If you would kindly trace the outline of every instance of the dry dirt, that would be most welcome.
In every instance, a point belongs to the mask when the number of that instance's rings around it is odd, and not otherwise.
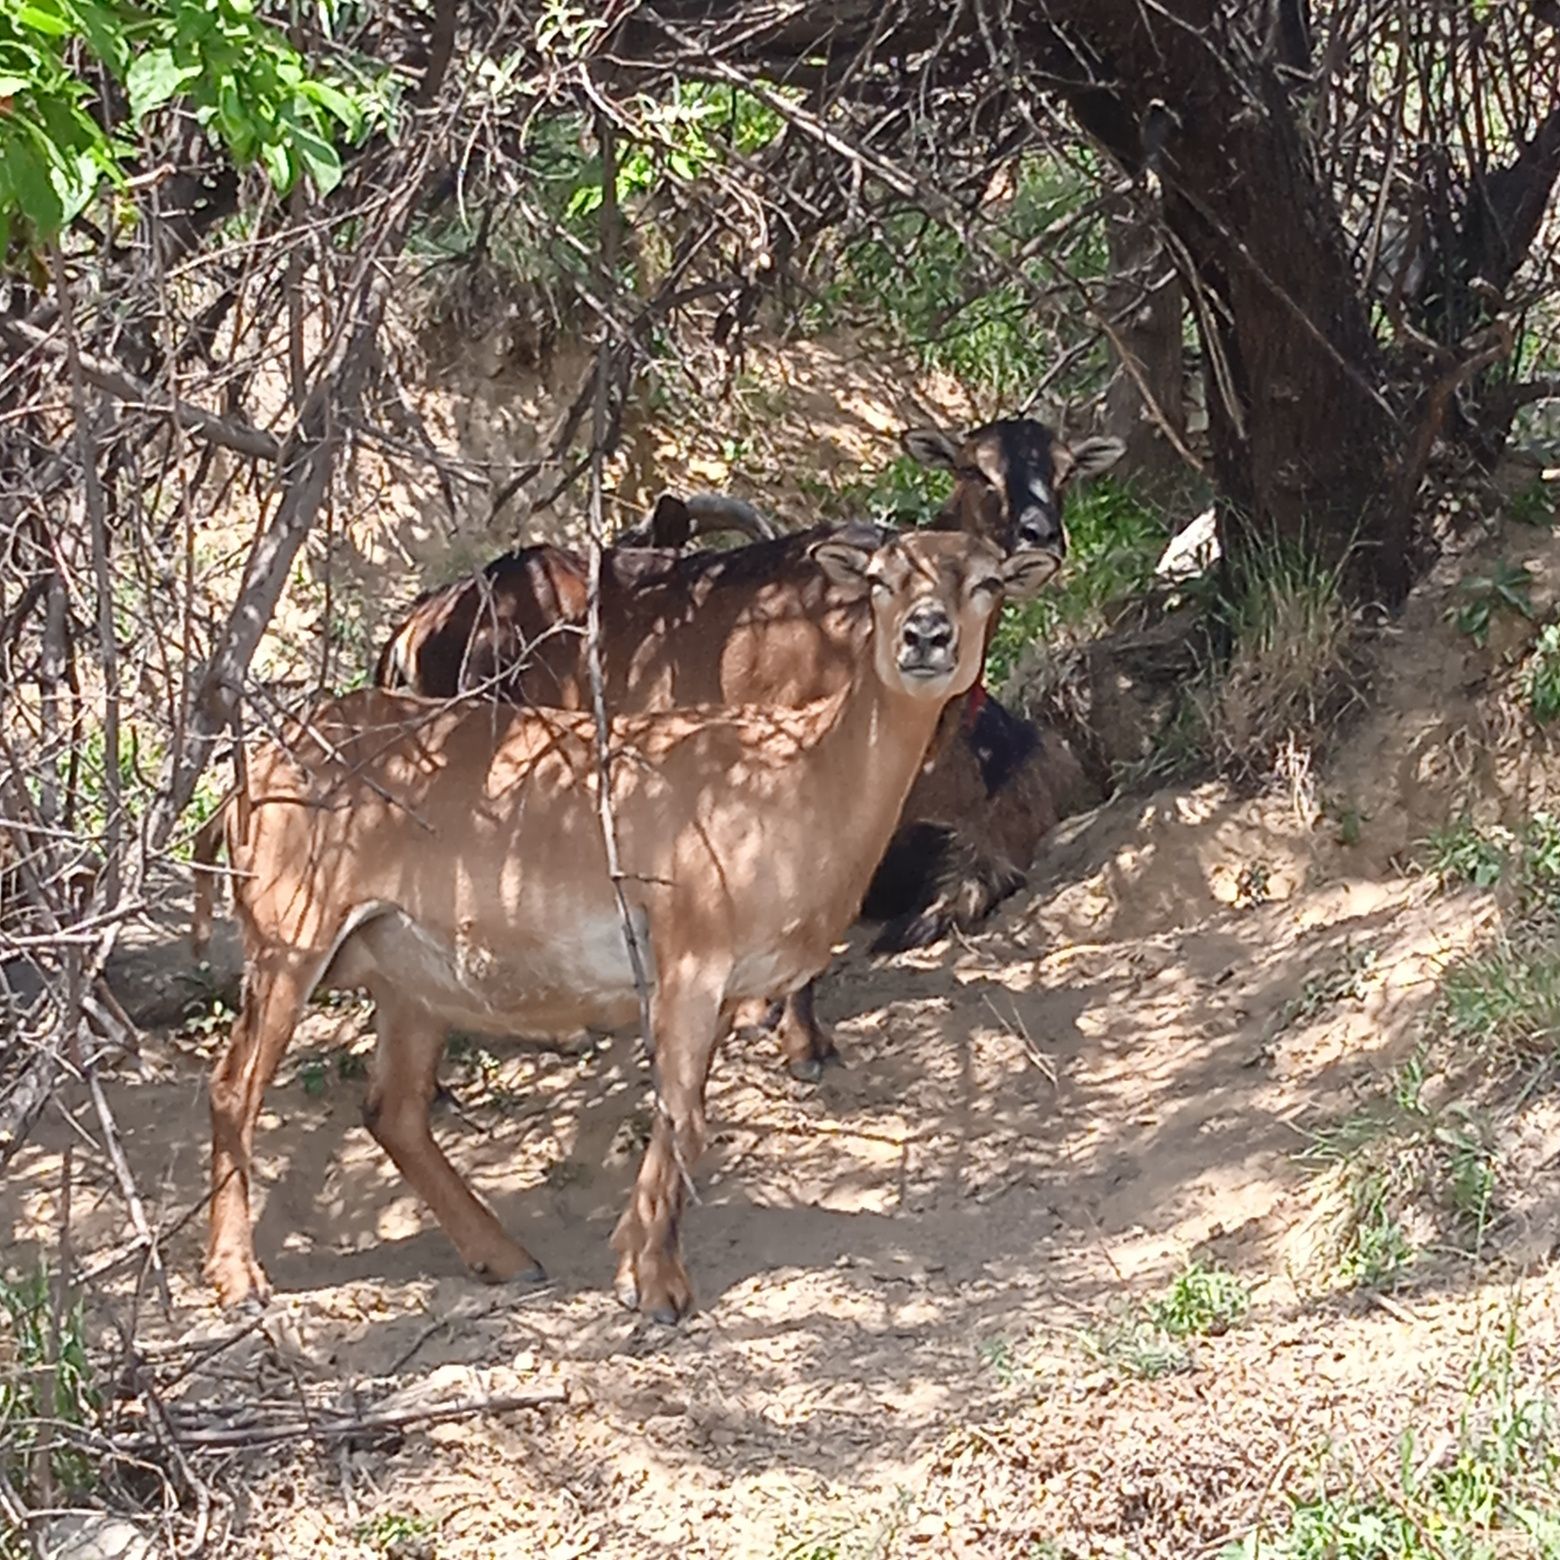
[[[1488,895],[1441,893],[1402,859],[1407,845],[1462,806],[1531,808],[1547,791],[1543,764],[1503,759],[1490,721],[1512,646],[1477,650],[1445,620],[1451,565],[1378,650],[1379,703],[1319,775],[1315,797],[1242,797],[1212,783],[1119,800],[1063,826],[1024,891],[979,938],[880,964],[853,950],[828,981],[822,1011],[837,1028],[846,1063],[813,1088],[786,1079],[766,1037],[728,1041],[710,1091],[711,1140],[686,1238],[702,1308],[675,1333],[639,1322],[612,1301],[607,1239],[631,1177],[645,1110],[643,1069],[627,1039],[565,1051],[498,1045],[486,1076],[471,1058],[448,1069],[463,1104],[439,1123],[446,1149],[554,1277],[550,1291],[522,1299],[472,1282],[357,1121],[363,1084],[335,1061],[368,1045],[359,1005],[315,1009],[261,1120],[258,1245],[279,1292],[265,1323],[175,1389],[180,1402],[210,1410],[291,1385],[347,1408],[399,1389],[455,1393],[561,1383],[565,1403],[446,1424],[340,1458],[302,1448],[240,1460],[240,1553],[288,1557],[370,1554],[400,1516],[425,1522],[438,1556],[715,1556],[847,1560],[866,1555],[1210,1554],[1283,1506],[1284,1493],[1329,1441],[1363,1463],[1392,1458],[1405,1423],[1453,1431],[1471,1358],[1519,1304],[1525,1361],[1554,1388],[1560,1368],[1560,1286],[1554,1261],[1560,1113],[1551,1095],[1530,1100],[1500,1226],[1479,1259],[1432,1250],[1396,1298],[1340,1293],[1327,1282],[1323,1210],[1299,1151],[1370,1098],[1427,1033],[1444,963],[1489,937],[1500,910]],[[159,1031],[111,1086],[133,1171],[165,1226],[199,1203],[205,1162],[203,1078],[210,1037]],[[1252,1286],[1251,1316],[1224,1336],[1193,1343],[1189,1371],[1138,1381],[1099,1356],[1098,1341],[1125,1305],[1157,1291],[1194,1254],[1222,1263]],[[62,1150],[72,1132],[54,1115],[0,1189],[8,1266],[57,1225]],[[173,1307],[142,1298],[141,1338],[159,1348],[229,1329],[200,1288],[198,1216],[164,1244]],[[78,1150],[71,1234],[76,1262],[89,1269],[125,1246],[124,1212],[106,1168]],[[1501,543],[1529,553],[1547,604],[1560,553],[1536,532]],[[1326,812],[1339,797],[1359,822],[1357,837]],[[1448,773],[1448,750],[1477,760]]]

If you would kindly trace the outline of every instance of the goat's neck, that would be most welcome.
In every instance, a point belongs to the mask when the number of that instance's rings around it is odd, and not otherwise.
[[[811,771],[815,794],[805,801],[843,847],[835,861],[853,877],[860,875],[862,893],[897,826],[906,799],[924,761],[945,704],[939,699],[914,698],[885,685],[877,674],[869,644],[850,686],[839,696],[816,750],[821,761]]]

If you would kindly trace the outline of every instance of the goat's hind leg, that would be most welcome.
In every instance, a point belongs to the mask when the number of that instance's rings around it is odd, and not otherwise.
[[[308,993],[313,959],[290,953],[257,962],[247,973],[241,1007],[227,1043],[214,1066],[209,1085],[212,1138],[210,1219],[205,1274],[225,1307],[267,1297],[270,1286],[254,1252],[250,1192],[254,1133],[266,1089],[274,1077]]]
[[[838,1049],[831,1033],[817,1018],[815,1007],[815,979],[775,1005],[780,1009],[772,1022],[788,1072],[798,1082],[815,1082],[820,1081],[825,1067],[840,1060]]]
[[[547,1277],[535,1257],[505,1232],[494,1215],[473,1193],[431,1137],[428,1112],[437,1090],[437,1069],[447,1037],[444,1025],[423,1009],[392,995],[376,996],[377,1044],[370,1087],[364,1109],[365,1125],[430,1209],[470,1271],[484,1281],[540,1283]]]

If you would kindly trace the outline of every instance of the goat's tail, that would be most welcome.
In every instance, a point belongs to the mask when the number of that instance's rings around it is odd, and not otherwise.
[[[236,786],[194,836],[192,857],[194,868],[194,901],[191,926],[191,946],[196,960],[203,958],[210,939],[212,919],[211,899],[216,860],[226,841],[226,825],[228,811],[238,793]]]

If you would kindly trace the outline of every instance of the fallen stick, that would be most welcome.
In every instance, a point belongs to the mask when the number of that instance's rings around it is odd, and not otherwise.
[[[277,1424],[179,1429],[177,1439],[183,1449],[232,1450],[263,1447],[295,1439],[333,1440],[371,1432],[442,1422],[487,1413],[498,1413],[564,1402],[568,1397],[567,1387],[558,1386],[521,1393],[496,1395],[379,1413],[371,1411],[356,1418],[301,1420]],[[155,1444],[155,1437],[140,1437],[134,1444]]]

